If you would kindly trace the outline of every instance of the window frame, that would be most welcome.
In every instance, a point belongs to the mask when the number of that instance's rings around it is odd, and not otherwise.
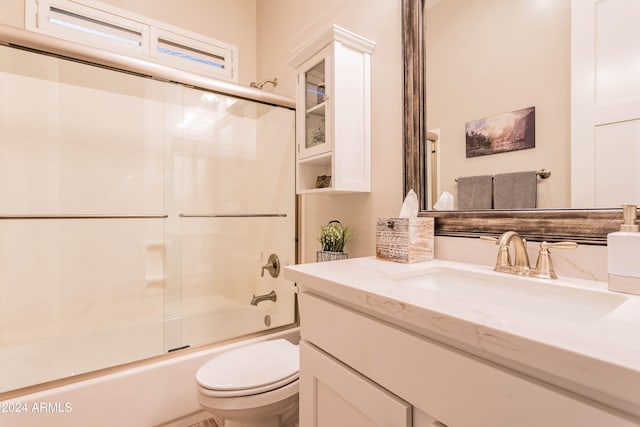
[[[138,58],[190,72],[231,81],[238,82],[238,47],[212,38],[142,16],[93,0],[25,0],[25,29],[34,32],[97,48]],[[193,52],[200,60],[193,60],[187,55],[164,55],[158,51],[158,46],[163,40]],[[50,12],[53,8],[68,13],[70,24],[65,25],[50,21]],[[133,45],[119,40],[118,31],[129,31],[140,36],[140,45]],[[205,64],[208,55],[221,58],[219,67]],[[86,28],[73,28],[73,22],[84,19],[90,24]],[[114,28],[113,38],[99,33],[109,34],[109,26]]]

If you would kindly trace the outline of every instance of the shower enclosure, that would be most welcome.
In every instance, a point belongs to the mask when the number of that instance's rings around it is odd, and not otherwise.
[[[294,112],[291,108],[276,106],[24,49],[0,45],[0,279],[0,393],[159,355],[178,349],[213,343],[294,323],[294,292],[291,284],[263,269],[273,253],[282,265],[295,264]],[[275,291],[276,300],[261,298],[252,306],[252,298]]]

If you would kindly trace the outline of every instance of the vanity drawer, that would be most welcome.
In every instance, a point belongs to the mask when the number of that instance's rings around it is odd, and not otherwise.
[[[301,328],[302,339],[314,344],[342,362],[416,407],[442,421],[449,427],[540,427],[560,427],[585,426],[628,427],[640,425],[640,420],[631,418],[553,386],[502,368],[428,339],[306,292],[303,288],[300,298]]]

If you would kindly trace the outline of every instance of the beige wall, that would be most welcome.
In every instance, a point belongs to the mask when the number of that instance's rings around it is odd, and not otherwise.
[[[352,228],[355,237],[345,248],[351,257],[373,255],[375,251],[375,217],[397,215],[402,202],[402,66],[401,47],[401,0],[330,0],[320,3],[308,0],[259,0],[257,4],[258,14],[258,79],[278,77],[280,83],[275,91],[284,95],[295,96],[295,71],[286,65],[292,51],[306,41],[326,25],[334,23],[374,41],[376,45],[372,58],[372,192],[367,194],[330,196],[324,195],[303,196],[301,213],[302,223],[301,241],[303,256],[301,262],[315,262],[315,251],[321,249],[317,239],[321,225],[335,219]]]
[[[0,9],[1,10],[0,17],[0,24],[8,25],[17,27],[24,28],[24,0],[4,0]]]
[[[136,0],[101,0],[102,3],[109,5],[168,24],[178,27],[238,46],[239,50],[239,83],[247,85],[256,79],[256,0],[184,0],[178,1]],[[0,23],[24,28],[24,0],[3,0],[0,9]]]
[[[441,133],[441,146],[440,189],[456,194],[455,177],[547,168],[553,173],[550,178],[538,183],[538,207],[570,207],[570,0],[544,2],[531,0],[458,0],[439,2],[426,14],[427,66],[427,122],[429,129],[439,129]],[[536,106],[536,148],[472,158],[465,158],[465,123],[530,106]]]

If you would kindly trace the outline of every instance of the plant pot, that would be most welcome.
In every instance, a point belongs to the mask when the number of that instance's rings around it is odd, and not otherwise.
[[[331,261],[336,260],[346,259],[348,258],[348,254],[344,252],[321,251],[317,251],[317,256],[316,258],[317,262]]]

